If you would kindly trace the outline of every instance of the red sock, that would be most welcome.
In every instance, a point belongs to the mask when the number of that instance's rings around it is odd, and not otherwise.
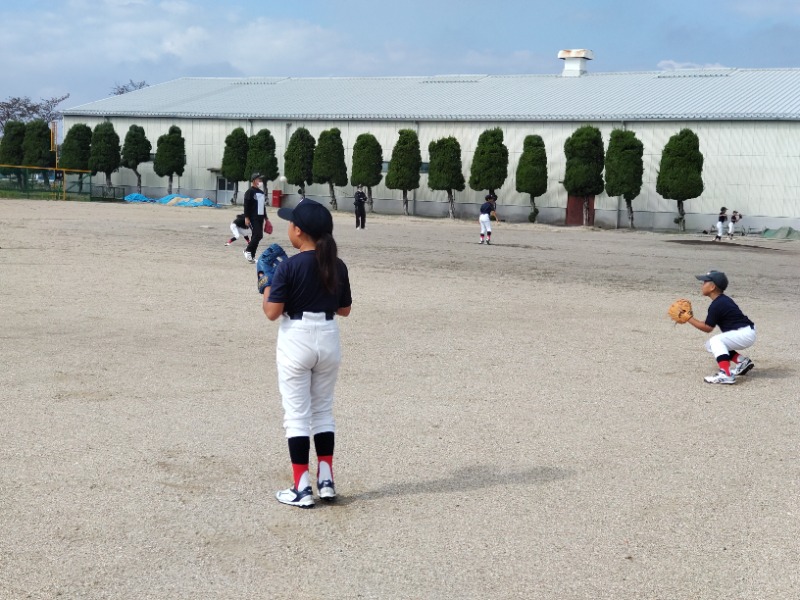
[[[726,375],[730,376],[730,361],[728,360],[724,360],[722,361],[718,361],[719,366],[721,370],[723,370],[726,374]]]
[[[292,463],[294,482],[295,489],[300,490],[301,479],[308,471],[308,464],[296,464]]]
[[[333,455],[329,456],[319,456],[318,459],[319,466],[318,469],[318,481],[320,478],[320,471],[329,471],[331,481],[333,480],[333,476],[332,467]],[[327,480],[328,473],[322,473]],[[322,466],[324,462],[325,466]]]

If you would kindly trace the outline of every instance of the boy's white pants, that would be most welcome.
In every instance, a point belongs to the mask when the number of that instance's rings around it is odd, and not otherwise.
[[[706,349],[716,358],[723,355],[729,354],[729,350],[741,351],[753,345],[756,340],[756,329],[748,326],[733,330],[721,333],[710,338],[705,343]]]
[[[490,215],[486,214],[480,214],[479,221],[481,229],[481,236],[487,233],[491,233],[492,230],[491,225],[491,220]]]
[[[234,238],[238,240],[241,234],[249,237],[251,234],[251,228],[241,228],[237,227],[235,223],[231,223],[230,228],[232,232]]]
[[[336,319],[326,320],[324,313],[305,313],[301,320],[293,320],[284,314],[281,318],[277,341],[276,357],[279,385],[284,411],[284,427],[287,437],[312,436],[318,433],[335,431],[333,412],[334,391],[341,359],[339,328]]]
[[[734,234],[734,223],[733,221],[729,221],[728,226],[728,232],[730,236],[733,236]]]
[[[716,225],[717,231],[717,236],[722,237],[723,233],[724,222],[718,221]]]

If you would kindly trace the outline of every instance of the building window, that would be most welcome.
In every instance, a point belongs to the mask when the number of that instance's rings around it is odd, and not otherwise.
[[[235,187],[235,182],[229,181],[222,177],[218,177],[217,182],[217,187],[218,191],[234,191]]]

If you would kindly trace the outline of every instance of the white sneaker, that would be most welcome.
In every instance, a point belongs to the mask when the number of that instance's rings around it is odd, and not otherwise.
[[[717,374],[705,377],[704,379],[706,383],[723,384],[735,384],[735,377],[733,374],[727,375],[724,371],[720,370]]]
[[[334,501],[336,498],[335,486],[332,480],[327,479],[323,481],[318,481],[318,491],[320,499],[327,501]]]
[[[231,244],[231,242],[227,242],[226,241],[225,246],[230,246]]]
[[[246,250],[244,250],[243,253],[246,260],[251,263],[254,263],[255,261],[253,258],[252,254]]]
[[[731,369],[731,374],[735,376],[741,376],[747,374],[754,366],[753,362],[747,357],[741,357],[739,362],[732,365]]]
[[[278,501],[285,504],[302,508],[313,508],[315,504],[311,486],[309,486],[299,491],[293,487],[288,489],[279,491],[275,494]]]

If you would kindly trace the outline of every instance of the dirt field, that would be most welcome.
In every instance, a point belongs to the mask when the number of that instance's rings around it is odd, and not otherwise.
[[[351,274],[354,300],[352,317],[340,320],[345,356],[337,390],[337,504],[304,511],[276,503],[274,492],[290,483],[291,472],[282,428],[274,356],[277,327],[262,314],[254,269],[242,256],[243,242],[224,247],[235,210],[0,200],[0,598],[218,599],[277,598],[795,599],[800,597],[800,415],[798,397],[800,243],[745,238],[713,244],[708,237],[502,223],[495,227],[494,246],[478,246],[478,223],[368,215],[366,231],[355,231],[350,214],[336,214],[336,237]],[[721,268],[731,279],[729,293],[758,325],[759,340],[749,353],[757,367],[733,386],[710,386],[701,379],[717,369],[703,346],[706,335],[690,326],[674,327],[664,312],[674,298],[689,297],[702,319],[707,305],[693,274]],[[289,248],[284,224],[277,219],[274,240]]]

